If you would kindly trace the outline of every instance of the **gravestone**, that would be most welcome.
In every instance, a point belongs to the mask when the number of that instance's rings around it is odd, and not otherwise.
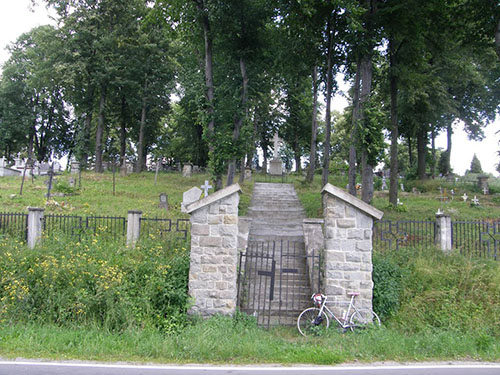
[[[252,169],[250,168],[245,168],[245,172],[244,179],[247,180],[251,179],[252,175]]]
[[[279,133],[275,133],[273,140],[274,145],[273,150],[273,158],[270,162],[270,167],[269,171],[270,175],[281,176],[283,173],[283,164],[280,156],[279,155],[280,140],[278,134]]]
[[[183,173],[182,171],[183,177],[191,177],[192,175],[192,170],[193,166],[191,164],[187,164],[183,166]]]
[[[168,210],[168,195],[165,193],[161,193],[159,197],[159,208],[162,209]]]
[[[404,192],[405,191],[404,186],[404,184],[402,183],[400,183],[400,187],[402,192]]]
[[[466,200],[467,202],[468,197],[466,193],[464,193],[464,196],[463,194],[462,198],[465,204]]]
[[[488,181],[489,176],[485,175],[481,175],[477,176],[477,185],[479,188],[485,195],[489,194],[489,190]]]
[[[6,161],[4,157],[0,158],[0,167],[6,167]]]
[[[473,196],[475,197],[471,200],[471,205],[474,206],[479,206],[479,198],[478,200],[477,196]]]
[[[68,184],[72,189],[75,185],[75,179],[72,177],[71,176],[68,180]]]
[[[18,169],[23,169],[24,167],[24,163],[23,159],[21,159],[19,155],[14,160],[15,163],[13,168]]]
[[[202,190],[198,187],[194,187],[183,193],[183,200],[181,204],[181,212],[186,212],[186,206],[187,206],[192,203],[199,200],[202,194]]]
[[[80,171],[80,163],[77,161],[72,161],[71,164],[71,168],[70,173],[73,174],[78,174]]]

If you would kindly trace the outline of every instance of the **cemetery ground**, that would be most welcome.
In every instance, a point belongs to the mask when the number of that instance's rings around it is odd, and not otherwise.
[[[239,314],[234,317],[216,317],[203,321],[185,315],[189,301],[187,293],[187,275],[189,264],[189,241],[171,237],[142,239],[135,248],[126,247],[124,240],[98,235],[76,239],[55,233],[31,251],[21,241],[3,235],[0,240],[0,358],[34,358],[167,363],[299,363],[332,364],[346,362],[450,360],[500,361],[500,262],[463,256],[456,253],[445,255],[434,248],[403,247],[396,251],[374,249],[375,308],[383,320],[382,329],[343,334],[332,328],[325,336],[302,338],[294,327],[273,328],[266,330],[257,327],[253,318]],[[55,186],[53,192],[65,192],[71,195],[52,197],[46,206],[46,187],[41,179],[26,181],[23,194],[19,195],[20,178],[0,178],[0,206],[2,212],[25,212],[27,206],[45,207],[47,213],[71,215],[102,215],[125,216],[128,210],[141,210],[147,217],[188,218],[180,212],[182,193],[193,186],[201,186],[209,176],[195,173],[191,178],[183,178],[178,174],[160,174],[155,185],[153,173],[117,177],[113,196],[112,174],[82,173],[81,189],[71,189],[65,182],[70,175],[58,176],[60,187]],[[385,211],[384,219],[431,219],[440,207],[461,219],[496,219],[500,217],[500,203],[495,195],[484,196],[471,185],[441,187],[456,190],[453,202],[440,203],[439,182],[431,181],[419,187],[421,193],[400,193],[401,207],[388,208],[384,192],[376,192],[375,206]],[[314,186],[303,185],[302,178],[290,177],[309,216],[317,217],[321,206],[318,176]],[[241,210],[243,214],[250,202],[252,182],[242,184]],[[168,193],[169,211],[158,208],[160,193]],[[481,201],[477,208],[459,198],[464,193]],[[345,187],[344,178],[332,177],[331,183]],[[496,180],[489,188],[495,193]]]

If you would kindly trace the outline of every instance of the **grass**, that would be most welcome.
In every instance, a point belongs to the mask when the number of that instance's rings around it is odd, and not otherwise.
[[[6,358],[16,357],[113,361],[197,363],[284,363],[334,364],[345,362],[447,360],[500,360],[500,264],[494,261],[469,259],[458,254],[446,256],[434,249],[405,248],[397,252],[375,251],[374,259],[383,260],[385,272],[378,279],[381,285],[397,285],[398,294],[384,294],[389,288],[382,288],[381,298],[385,297],[384,328],[357,334],[339,334],[335,329],[320,337],[302,338],[295,328],[259,329],[252,318],[239,315],[234,318],[216,316],[206,321],[186,319],[170,312],[185,311],[187,301],[177,301],[178,291],[185,288],[185,277],[171,273],[180,256],[170,252],[171,247],[154,238],[146,241],[133,250],[121,243],[93,238],[84,239],[78,244],[55,236],[42,242],[42,246],[29,251],[19,242],[0,239],[1,266],[0,295],[15,299],[0,301],[0,308],[7,308],[10,318],[0,321],[0,356]],[[49,213],[89,215],[125,215],[129,209],[143,210],[144,215],[172,218],[188,217],[180,212],[181,194],[192,186],[200,186],[208,176],[201,174],[185,179],[178,174],[161,174],[156,185],[152,173],[117,177],[116,195],[112,195],[112,174],[83,173],[82,188],[74,195],[54,198],[55,203],[45,205],[45,186],[41,180],[27,181],[23,195],[18,195],[20,179],[16,178],[0,178],[0,203],[3,211],[25,211],[26,206],[44,206]],[[432,218],[440,205],[433,181],[421,186],[423,194],[399,193],[407,213],[387,208],[386,193],[376,193],[374,205],[385,211],[385,219]],[[500,208],[494,196],[481,197],[482,206],[474,208],[456,199],[446,206],[456,218],[500,218]],[[305,184],[303,177],[289,176],[287,181],[294,184],[309,217],[321,216],[320,180],[318,175],[313,184]],[[244,215],[250,204],[253,182],[244,182],[240,202],[240,214]],[[160,192],[169,194],[170,211],[160,210],[158,205]],[[343,177],[331,177],[330,182],[345,187]],[[472,187],[467,194],[477,193]]]
[[[29,324],[23,325],[0,326],[0,355],[5,358],[42,358],[62,360],[76,359],[83,360],[172,363],[199,363],[262,364],[266,363],[331,365],[346,362],[449,360],[470,360],[497,361],[500,357],[500,346],[496,338],[483,333],[463,333],[441,330],[429,330],[413,334],[406,334],[390,328],[386,328],[355,334],[342,334],[332,329],[323,337],[303,338],[292,328],[282,328],[265,331],[251,324],[235,323],[233,319],[225,317],[214,317],[209,320],[193,324],[177,335],[165,335],[153,330],[137,330],[114,334],[98,329],[87,328],[77,329]]]

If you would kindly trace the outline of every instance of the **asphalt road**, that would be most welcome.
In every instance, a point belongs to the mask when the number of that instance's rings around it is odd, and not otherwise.
[[[66,363],[25,361],[0,361],[0,375],[144,375],[223,375],[227,374],[236,375],[273,375],[285,373],[291,375],[405,375],[500,375],[500,364],[476,364],[440,365],[426,364],[422,365],[360,366],[337,366],[333,367],[319,366],[295,366],[291,367],[271,366],[160,366],[82,363],[70,362]]]

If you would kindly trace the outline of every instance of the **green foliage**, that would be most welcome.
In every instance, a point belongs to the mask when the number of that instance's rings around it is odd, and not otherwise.
[[[400,308],[387,324],[392,325],[405,332],[422,332],[428,330],[446,330],[464,333],[474,332],[480,335],[487,333],[488,336],[500,336],[500,322],[499,318],[500,306],[500,266],[498,262],[478,259],[470,259],[457,254],[447,255],[436,249],[413,249],[400,250],[390,256],[391,262],[396,262],[404,272],[404,276],[401,280],[402,284],[402,292],[399,299]]]
[[[133,249],[113,240],[98,235],[86,237],[79,240],[54,234],[44,240],[42,245],[33,250],[29,250],[19,242],[4,240],[0,241],[0,267],[1,271],[0,286],[0,323],[41,322],[71,327],[82,326],[95,326],[111,331],[122,331],[126,329],[149,327],[168,333],[176,332],[186,324],[186,310],[188,305],[187,280],[189,265],[189,254],[184,243],[175,244],[163,239],[151,238],[140,243]]]
[[[378,314],[382,321],[384,321],[396,313],[400,305],[400,299],[403,289],[403,271],[395,261],[385,254],[374,253],[373,258],[373,280],[374,284],[373,293],[373,309]]]
[[[479,174],[483,173],[482,169],[481,164],[476,154],[474,154],[472,159],[469,171],[469,173],[474,173]]]

